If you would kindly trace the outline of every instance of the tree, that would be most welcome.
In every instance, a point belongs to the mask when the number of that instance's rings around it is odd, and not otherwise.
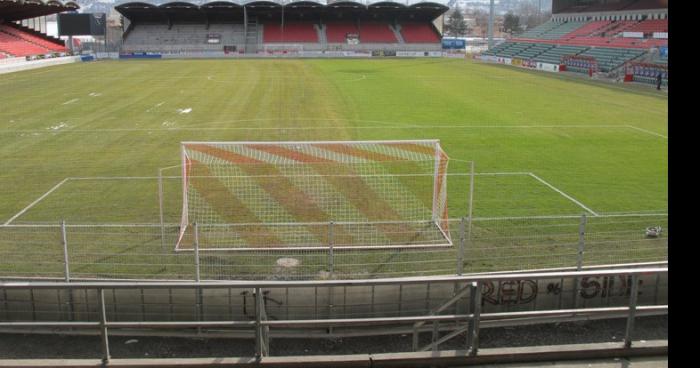
[[[514,15],[514,14],[510,12],[505,15],[503,23],[503,31],[508,34],[512,35],[521,31],[520,24],[520,20],[519,16]]]
[[[473,13],[474,20],[475,24],[481,31],[481,35],[482,37],[486,37],[487,29],[488,25],[489,15],[488,13],[482,10],[477,9]]]
[[[454,10],[450,16],[448,20],[448,24],[445,26],[447,34],[451,36],[462,36],[466,35],[468,31],[468,27],[466,23],[463,15],[460,8],[457,6]]]

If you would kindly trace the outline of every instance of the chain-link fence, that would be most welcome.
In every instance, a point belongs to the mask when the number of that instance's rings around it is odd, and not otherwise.
[[[307,247],[277,248],[238,248],[234,246],[223,249],[207,248],[205,239],[209,236],[234,236],[220,232],[227,227],[218,227],[215,233],[202,232],[195,235],[205,243],[193,242],[191,246],[175,249],[180,228],[174,225],[141,224],[125,225],[81,225],[73,224],[0,226],[0,277],[39,277],[73,279],[177,279],[182,280],[283,279],[376,278],[433,275],[446,275],[483,272],[522,270],[660,261],[668,260],[668,215],[614,215],[593,217],[579,216],[511,218],[452,219],[449,225],[449,242],[431,243],[427,241],[406,242],[407,246],[373,247],[370,241],[366,247],[344,247],[343,232],[364,231],[368,226],[344,226],[324,224],[324,243]],[[394,224],[386,231],[395,231],[408,229]],[[286,225],[285,231],[294,231]],[[419,238],[426,235],[419,231]]]

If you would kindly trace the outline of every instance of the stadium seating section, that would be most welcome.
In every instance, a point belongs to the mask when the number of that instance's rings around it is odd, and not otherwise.
[[[367,43],[397,43],[398,41],[396,35],[392,30],[389,23],[383,22],[362,22],[359,27],[360,31],[360,42]]]
[[[440,42],[440,36],[434,29],[431,24],[427,23],[403,23],[400,25],[402,37],[406,43],[431,43]]]
[[[555,64],[560,64],[563,56],[570,55],[577,55],[595,57],[600,71],[605,72],[611,71],[623,66],[628,61],[633,60],[645,54],[647,51],[630,48],[612,48],[560,45],[524,42],[506,42],[483,54],[488,55],[510,58],[517,58],[539,62]],[[580,72],[587,72],[581,69]]]
[[[283,43],[288,42],[311,43],[318,43],[319,41],[318,33],[313,22],[290,22],[283,25],[278,22],[269,22],[263,24],[263,42],[268,43]]]
[[[359,34],[359,30],[357,26],[354,22],[345,21],[341,21],[335,22],[331,21],[325,23],[326,34],[327,42],[332,43],[345,43],[347,40],[347,34]]]
[[[25,56],[47,54],[66,51],[65,46],[59,43],[50,41],[47,37],[40,36],[35,32],[16,25],[0,24],[0,59],[9,56],[14,56],[21,57]]]

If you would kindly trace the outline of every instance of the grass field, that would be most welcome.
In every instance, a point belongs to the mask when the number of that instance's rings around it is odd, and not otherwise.
[[[195,60],[104,62],[68,65],[3,75],[0,82],[0,223],[20,224],[37,223],[101,224],[158,223],[157,181],[153,178],[159,169],[179,164],[180,141],[438,139],[451,158],[450,174],[466,173],[472,159],[478,173],[503,173],[508,175],[477,175],[473,210],[476,217],[535,216],[630,213],[665,213],[667,208],[667,97],[650,89],[626,87],[461,60]],[[466,215],[467,178],[454,176],[448,180],[450,216],[456,218]],[[178,223],[180,214],[178,179],[165,180],[166,222]],[[177,168],[165,171],[166,175],[178,175]],[[13,242],[12,249],[25,248]],[[103,245],[101,252],[114,251]],[[14,249],[6,254],[21,255]]]

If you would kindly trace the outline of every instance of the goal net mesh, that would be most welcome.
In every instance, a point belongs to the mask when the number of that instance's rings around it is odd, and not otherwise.
[[[196,240],[200,249],[236,249],[313,248],[333,246],[337,248],[451,246],[448,226],[447,195],[447,172],[448,158],[437,140],[417,141],[279,142],[182,142],[183,209],[177,250],[192,249]]]

